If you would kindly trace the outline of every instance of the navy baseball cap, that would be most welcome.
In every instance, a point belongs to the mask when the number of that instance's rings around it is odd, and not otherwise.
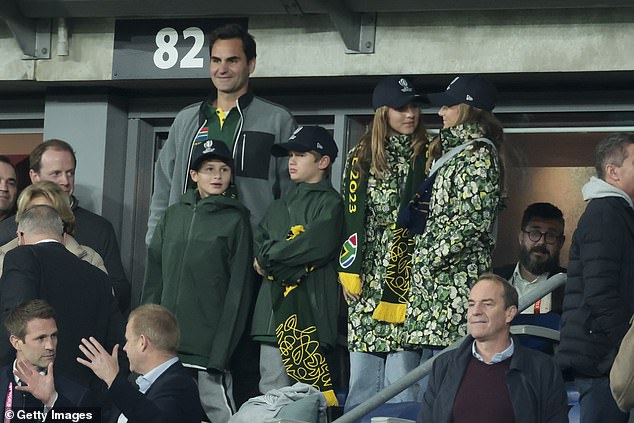
[[[496,105],[497,95],[497,91],[493,84],[488,80],[479,75],[462,75],[456,77],[448,86],[444,92],[427,94],[427,97],[432,104],[439,107],[446,106],[452,106],[457,104],[464,103],[483,110],[492,111]]]
[[[195,145],[192,154],[190,169],[197,171],[201,164],[205,160],[218,159],[233,168],[233,161],[231,153],[225,142],[218,140],[208,140]]]
[[[387,106],[394,109],[398,109],[412,102],[421,102],[425,101],[425,97],[416,93],[412,84],[408,79],[402,76],[388,76],[381,80],[374,89],[372,99],[372,104],[375,110],[382,106]]]
[[[289,138],[288,143],[276,144],[271,148],[271,154],[276,157],[280,157],[287,156],[289,151],[306,152],[311,151],[315,151],[325,156],[329,156],[333,163],[338,154],[338,148],[335,141],[328,131],[324,128],[319,126],[299,126]]]

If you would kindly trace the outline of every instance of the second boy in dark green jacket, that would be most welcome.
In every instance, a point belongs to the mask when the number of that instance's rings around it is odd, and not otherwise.
[[[329,133],[322,127],[300,127],[291,137],[288,143],[274,146],[273,155],[289,155],[289,171],[291,180],[298,183],[284,198],[273,202],[256,231],[255,238],[257,253],[254,265],[257,271],[265,277],[256,306],[252,332],[256,341],[277,342],[287,375],[293,380],[313,385],[324,394],[329,405],[337,405],[324,352],[335,345],[337,333],[338,291],[336,260],[342,235],[343,215],[341,196],[333,189],[329,178],[330,166],[337,155],[337,147]],[[272,303],[274,321],[270,320]]]

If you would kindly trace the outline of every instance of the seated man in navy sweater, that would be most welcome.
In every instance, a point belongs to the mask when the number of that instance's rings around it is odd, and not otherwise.
[[[438,357],[434,364],[420,414],[417,421],[421,423],[464,422],[476,423],[519,422],[534,423],[555,422],[568,423],[566,392],[559,369],[551,357],[537,351],[529,350],[513,341],[509,332],[510,324],[517,313],[518,301],[517,291],[501,277],[493,274],[483,274],[471,289],[468,302],[467,324],[470,334],[458,348]]]

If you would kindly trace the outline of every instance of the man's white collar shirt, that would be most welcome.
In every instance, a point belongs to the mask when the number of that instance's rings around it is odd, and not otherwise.
[[[548,272],[543,273],[533,280],[529,281],[523,278],[520,272],[520,264],[518,263],[509,282],[516,288],[520,297],[525,295],[539,283],[548,279]],[[522,314],[541,314],[550,312],[552,309],[552,293],[549,293],[538,302],[527,308],[526,310],[522,311]]]
[[[510,338],[510,345],[506,349],[501,352],[497,353],[492,357],[490,361],[485,361],[483,357],[477,352],[475,339],[472,344],[472,354],[475,358],[484,363],[490,365],[498,363],[503,361],[509,358],[513,355],[514,351],[514,343],[512,338]]]

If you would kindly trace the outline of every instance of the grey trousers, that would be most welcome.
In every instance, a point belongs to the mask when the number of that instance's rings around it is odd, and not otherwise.
[[[207,416],[212,423],[227,423],[229,419],[236,411],[232,390],[233,384],[231,373],[228,371],[216,373],[209,373],[203,370],[199,370],[197,379],[199,394],[202,407]]]
[[[286,386],[290,386],[294,383],[286,374],[279,347],[268,344],[262,343],[260,350],[260,374],[259,389],[262,394],[264,394],[273,389],[279,389]]]

